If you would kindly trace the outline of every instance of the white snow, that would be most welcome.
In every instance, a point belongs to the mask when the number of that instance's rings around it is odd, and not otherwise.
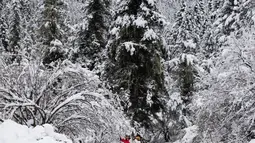
[[[117,26],[118,25],[124,26],[123,27],[131,24],[131,20],[135,19],[134,18],[134,16],[124,15],[125,16],[121,16],[117,17],[116,22]]]
[[[180,93],[176,92],[175,92],[171,94],[170,99],[167,103],[167,106],[171,108],[171,110],[176,110],[178,105],[179,105],[183,102],[180,96]]]
[[[224,79],[231,75],[232,74],[234,73],[232,72],[221,72],[223,73],[219,73],[217,79],[220,80]]]
[[[155,33],[153,29],[148,29],[144,34],[144,36],[142,40],[149,40],[158,39],[158,37],[156,33]]]
[[[185,131],[186,132],[184,137],[180,140],[173,142],[176,143],[192,143],[194,138],[198,135],[198,126],[194,125],[189,127],[188,127],[184,129]]]
[[[192,41],[194,40],[189,39],[191,40],[188,40],[183,42],[185,47],[196,48],[196,44]]]
[[[176,66],[180,63],[180,59],[178,58],[174,58],[169,61],[167,63],[170,68],[172,68]]]
[[[255,143],[255,139],[254,139],[249,142],[250,143]]]
[[[147,23],[146,19],[145,21],[144,18],[142,16],[138,17],[136,20],[135,19],[133,23],[138,27],[145,27]]]
[[[223,57],[225,57],[229,56],[232,51],[229,49],[223,49],[222,54]]]
[[[119,31],[119,28],[115,27],[110,31],[111,36],[112,35],[116,35],[116,37]]]
[[[232,14],[228,17],[227,18],[225,22],[225,26],[228,26],[230,22],[231,24],[232,20],[233,22],[234,20],[235,13],[233,11]]]
[[[239,68],[241,72],[248,73],[252,72],[252,69],[251,68],[246,66],[247,65],[241,65]]]
[[[85,93],[83,92],[82,92],[77,94],[76,94],[68,98],[57,106],[51,113],[52,114],[56,113],[59,109],[68,104],[72,101],[78,100],[82,100],[85,98],[81,95]]]
[[[28,128],[27,126],[18,124],[15,122],[11,120],[7,120],[0,124],[0,143],[72,143],[72,141],[70,140],[64,135],[57,133],[54,132],[54,127],[48,124],[46,124],[42,126],[37,126],[34,128]]]
[[[57,39],[53,40],[55,41],[51,41],[50,45],[54,46],[58,46],[58,47],[63,45],[61,41]]]
[[[48,28],[50,24],[51,23],[47,21],[44,25],[47,29]]]
[[[182,54],[181,57],[181,62],[186,62],[191,65],[192,65],[197,62],[198,62],[198,58],[195,56],[191,54]]]
[[[130,55],[133,55],[135,51],[134,45],[137,45],[135,43],[131,42],[125,42],[123,43],[127,51],[130,52]]]
[[[155,5],[155,0],[148,0],[148,2],[151,6]]]

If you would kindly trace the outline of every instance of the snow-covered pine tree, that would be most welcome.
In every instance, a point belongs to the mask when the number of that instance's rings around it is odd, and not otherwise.
[[[5,49],[3,50],[7,51],[8,44],[7,35],[6,34],[7,26],[5,22],[5,18],[3,17],[1,17],[0,20],[0,34],[1,32],[0,36],[1,50]]]
[[[210,58],[214,53],[218,51],[218,49],[217,51],[218,46],[215,40],[213,27],[213,23],[215,20],[215,13],[216,13],[213,8],[214,4],[213,6],[214,1],[213,0],[209,0],[208,3],[203,0],[197,0],[193,8],[192,15],[194,15],[193,18],[193,27],[194,31],[193,34],[197,36],[197,42],[199,50],[197,50],[197,52],[200,57],[201,61]],[[216,4],[217,6],[217,1]]]
[[[63,34],[66,30],[67,26],[66,28],[64,21],[65,20],[64,15],[64,9],[66,8],[66,4],[61,0],[45,0],[43,1],[44,9],[42,14],[43,14],[41,30],[40,34],[42,37],[42,42],[45,48],[43,62],[44,65],[48,65],[54,62],[59,60],[63,60],[63,59],[65,55],[65,51],[63,43],[67,37],[66,38]]]
[[[205,8],[205,4],[203,0],[198,0],[195,5],[192,12],[193,17],[194,31],[197,35],[198,36],[197,39],[198,41],[196,42],[201,43],[203,39],[203,37],[204,35],[207,27],[206,23]]]
[[[177,13],[177,17],[178,15],[179,17],[174,26],[174,30],[175,29],[173,34],[178,34],[174,37],[176,37],[174,44],[177,51],[176,56],[180,55],[179,72],[178,70],[179,77],[180,91],[182,99],[185,102],[191,102],[189,101],[190,99],[189,98],[192,94],[193,87],[192,87],[194,82],[192,77],[193,77],[192,69],[192,68],[186,56],[186,54],[196,54],[197,50],[198,35],[196,32],[194,28],[196,27],[193,22],[192,15],[192,11],[186,7],[186,3],[184,2],[183,1],[181,10]],[[196,21],[197,25],[199,25],[200,24]]]
[[[163,47],[160,32],[162,27],[165,22],[161,15],[156,8],[156,2],[153,0],[129,0],[127,1],[121,1],[118,8],[117,15],[111,30],[111,38],[107,46],[109,51],[109,62],[106,69],[107,77],[115,92],[120,93],[123,89],[128,94],[120,95],[124,98],[129,98],[130,106],[127,104],[127,112],[131,117],[134,122],[137,122],[147,129],[151,127],[152,121],[153,119],[157,118],[156,114],[162,108],[159,100],[162,91],[164,91],[163,83],[164,81],[162,60],[161,57],[163,53]]]
[[[0,1],[0,14],[1,12],[0,21],[0,51],[2,50],[7,51],[8,49],[7,50],[8,46],[7,33],[8,24],[7,26],[6,16],[6,12],[4,8],[6,7],[6,5],[5,1],[1,0]]]
[[[169,84],[172,88],[172,92],[168,91],[169,95],[170,101],[172,100],[173,107],[169,107],[168,111],[172,116],[166,118],[168,118],[166,122],[170,122],[173,124],[167,129],[169,133],[172,136],[171,141],[175,141],[178,137],[180,130],[192,125],[190,121],[190,116],[191,112],[188,106],[191,102],[194,91],[194,87],[196,74],[196,65],[198,62],[198,56],[200,52],[199,43],[202,38],[203,32],[196,28],[196,26],[201,26],[203,16],[201,11],[196,8],[203,9],[196,4],[194,9],[193,7],[187,7],[186,1],[182,1],[180,9],[176,14],[176,20],[174,24],[171,36],[169,49],[170,53],[168,61],[168,79],[174,82]],[[193,11],[199,11],[200,15]],[[174,132],[170,131],[174,129]]]
[[[186,2],[182,1],[180,10],[176,13],[176,20],[174,24],[172,29],[173,29],[170,39],[170,52],[168,52],[172,55],[168,55],[170,59],[173,58],[175,57],[173,56],[179,56],[183,53],[195,53],[197,49],[198,37],[198,35],[195,27],[196,27],[194,23],[193,14],[194,14],[191,9],[187,7]]]
[[[20,39],[21,27],[21,11],[20,13],[21,7],[21,1],[19,0],[12,0],[11,5],[10,23],[9,40],[9,44],[8,51],[10,55],[11,55],[9,60],[10,63],[15,62],[20,62],[21,58],[20,54],[21,48],[20,42],[21,38]]]
[[[222,5],[224,1],[222,0],[212,0],[213,8],[212,6],[213,10],[213,11],[217,11]]]
[[[223,1],[221,0],[210,0],[208,3],[208,15],[210,16],[210,20],[212,23],[216,20],[217,16],[218,13],[220,8],[222,7]]]
[[[170,40],[170,44],[175,43],[176,43],[178,36],[179,32],[182,32],[180,31],[179,30],[179,26],[180,28],[183,24],[181,23],[183,23],[185,14],[187,10],[186,10],[187,8],[185,7],[187,7],[185,2],[183,1],[182,1],[179,11],[176,12],[175,17],[175,22],[173,26],[174,27],[173,30],[176,30],[172,32],[171,35]],[[169,52],[174,55],[173,51]],[[171,57],[173,56],[169,55],[171,59]],[[180,30],[182,30],[181,28]]]
[[[210,0],[208,3],[206,12],[208,13],[205,18],[205,22],[204,26],[206,27],[205,33],[202,42],[203,42],[201,46],[205,48],[201,49],[205,52],[203,53],[204,57],[209,58],[217,55],[221,46],[223,46],[226,41],[225,38],[230,35],[230,33],[234,32],[238,35],[242,34],[242,31],[238,31],[243,27],[252,24],[251,17],[251,9],[250,7],[252,6],[251,1],[247,0],[243,1],[225,0],[227,1],[219,0]]]
[[[102,58],[102,49],[104,49],[106,45],[106,41],[108,28],[109,24],[107,24],[107,18],[109,18],[109,11],[110,1],[108,0],[89,0],[86,9],[86,18],[88,23],[88,27],[87,27],[79,32],[79,49],[77,55],[79,57],[73,57],[79,59],[84,63],[82,64],[87,66],[90,70],[92,70],[97,67],[97,65],[101,62]]]
[[[213,0],[208,0],[208,4],[207,5],[208,11],[211,11],[213,8]]]
[[[36,24],[36,17],[35,19],[37,13],[34,11],[36,11],[36,7],[34,7],[36,2],[37,1],[23,0],[21,2],[21,11],[20,9],[21,15],[21,27],[22,29],[20,34],[21,42],[22,52],[26,58],[29,55],[27,54],[31,54],[32,46],[35,42],[36,32],[37,28],[35,22]],[[34,56],[36,56],[35,54]]]
[[[203,36],[201,37],[202,39],[200,45],[201,49],[203,52],[203,57],[208,59],[209,58],[213,55],[213,53],[217,51],[218,47],[218,46],[215,41],[214,33],[213,27],[213,23],[215,20],[215,14],[216,12],[214,8],[214,0],[209,0],[207,4],[203,7],[205,8],[203,28],[204,32]]]
[[[216,14],[216,18],[214,24],[214,25],[217,29],[217,32],[228,36],[232,32],[237,31],[241,28],[248,24],[250,24],[252,15],[251,12],[251,7],[252,5],[250,0],[242,0],[244,1],[238,0],[225,0],[227,1],[222,1],[217,3],[216,2],[214,7],[217,8]]]

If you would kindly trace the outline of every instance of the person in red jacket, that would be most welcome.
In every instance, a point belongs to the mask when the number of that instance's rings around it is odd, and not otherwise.
[[[120,141],[124,143],[130,143],[130,136],[126,135],[124,139],[122,138],[120,138]]]

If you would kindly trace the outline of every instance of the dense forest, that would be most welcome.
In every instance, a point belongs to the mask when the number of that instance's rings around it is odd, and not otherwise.
[[[66,136],[74,143],[119,143],[120,138],[127,134],[141,134],[143,143],[250,143],[255,137],[255,0],[249,0],[0,0],[0,130],[1,123],[10,120],[30,128],[45,125],[51,125],[55,127],[55,131]],[[0,136],[5,133],[0,131]]]

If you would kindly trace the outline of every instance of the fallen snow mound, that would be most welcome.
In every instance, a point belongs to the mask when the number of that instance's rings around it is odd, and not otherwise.
[[[7,120],[2,123],[0,123],[0,143],[72,143],[72,141],[68,139],[65,135],[59,134],[54,132],[54,127],[48,124],[46,124],[42,126],[37,126],[34,128],[28,128],[27,126],[18,124],[15,122],[11,120]]]
[[[198,135],[198,126],[194,125],[189,127],[188,127],[184,129],[186,133],[185,133],[184,137],[180,140],[173,142],[176,143],[192,143],[194,138]]]

